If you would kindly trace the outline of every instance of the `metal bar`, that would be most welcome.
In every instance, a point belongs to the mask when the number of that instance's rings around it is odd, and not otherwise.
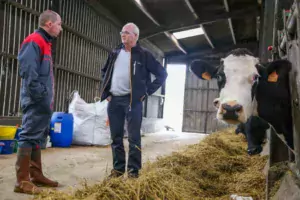
[[[203,25],[199,26],[203,29],[204,35],[207,41],[210,45],[212,48],[213,50],[215,48],[212,42],[205,29]]]
[[[1,12],[0,24],[2,28],[3,31],[1,33],[2,38],[1,43],[1,52],[4,52],[5,48],[6,37],[7,29],[7,4],[1,3],[0,4],[0,14]],[[2,94],[2,79],[4,75],[4,68],[5,58],[3,57],[1,57],[0,68],[0,94]],[[0,95],[1,100],[0,102],[0,106],[4,104],[3,103],[5,100],[3,95]]]
[[[188,54],[187,53],[183,47],[178,41],[173,34],[171,34],[168,32],[164,32],[164,33],[168,38],[172,40],[172,41],[179,50],[181,50],[184,54]]]
[[[275,3],[275,1],[273,0],[265,0],[263,6],[263,19],[261,29],[260,41],[259,46],[259,55],[261,62],[266,63],[271,56],[267,48],[268,46],[272,45],[272,36],[274,19]]]
[[[294,36],[296,32],[297,23],[297,19],[298,13],[297,14],[296,4],[293,4],[291,11],[291,13],[287,20],[287,25],[286,29],[288,34],[289,34],[290,38]]]
[[[102,48],[107,51],[109,52],[112,50],[111,48],[104,45],[85,35],[77,31],[73,28],[69,26],[64,23],[62,25],[63,29],[74,34],[75,35],[82,38],[98,47]],[[40,14],[40,12],[38,12],[21,4],[11,0],[0,0],[1,2],[5,2],[16,7],[25,11],[30,14],[34,15],[38,17]]]
[[[40,12],[38,12],[30,8],[29,8],[22,4],[12,0],[0,0],[0,1],[8,4],[20,9],[22,9],[22,10],[37,16],[41,15],[40,14]]]
[[[276,163],[289,160],[289,156],[288,149],[285,145],[279,138],[276,134],[276,132],[272,127],[270,131],[270,135],[269,142],[270,140],[269,146],[270,144],[270,151],[269,162],[270,166],[274,165]]]
[[[236,44],[236,40],[234,31],[231,18],[229,18],[228,21],[229,26],[233,41],[234,44]],[[229,12],[229,8],[228,1],[226,0],[224,0],[224,4],[225,6],[226,12]]]
[[[200,19],[199,18],[199,16],[198,16],[193,8],[193,7],[190,2],[189,0],[184,0],[186,4],[196,20]],[[207,41],[211,47],[212,48],[214,48],[214,46],[210,38],[205,30],[206,29],[202,26],[204,25],[200,25],[200,26],[202,29],[204,33],[204,35]]]
[[[254,16],[258,16],[260,12],[260,7],[258,6],[254,6],[252,7],[247,7],[242,9],[232,10],[229,12],[216,15],[214,14],[208,14],[188,24],[183,25],[173,24],[175,25],[166,26],[162,26],[154,28],[152,28],[143,32],[140,37],[140,40],[146,39],[165,32],[166,31],[170,32],[179,30],[192,28],[199,27],[199,24],[208,24],[230,18],[242,18]]]
[[[206,104],[206,109],[210,108],[209,107],[209,93],[211,90],[209,87],[209,83],[207,80],[207,89]],[[207,131],[208,127],[207,126],[208,122],[209,114],[208,111],[205,115],[205,121],[204,130],[207,134],[208,130]]]
[[[296,165],[298,170],[300,170],[300,141],[299,132],[298,134],[299,129],[293,129],[296,130],[293,134],[294,138],[294,148],[296,153],[295,158]],[[300,2],[299,0],[295,0],[296,4],[296,10],[298,14],[297,17],[297,36],[298,36],[297,40],[297,44],[299,45],[300,39],[300,7]],[[295,122],[298,123],[299,123],[299,121]],[[299,55],[297,58],[299,59]],[[297,63],[299,62],[298,60]]]
[[[8,59],[6,59],[6,63],[5,70],[6,74],[5,76],[5,80],[4,97],[4,101],[2,111],[2,115],[5,115],[6,102],[7,100],[6,98],[8,86],[8,74],[9,70],[8,65]],[[10,52],[10,47],[11,31],[11,24],[12,16],[11,18],[12,12],[12,7],[13,6],[9,5],[9,11],[8,28],[8,37],[6,43],[7,41],[7,52]]]
[[[278,20],[279,6],[279,0],[275,0],[274,16],[273,31],[272,44],[274,51],[272,51],[272,60],[274,60],[278,58],[279,57],[278,55],[277,46],[278,48],[277,35]]]
[[[58,64],[55,65],[55,66],[57,69],[72,73],[73,74],[75,74],[81,77],[83,77],[97,81],[101,81],[101,79],[97,77],[92,76],[81,73],[82,72],[75,71],[64,66],[62,66]]]
[[[139,0],[135,1],[137,0],[132,0],[139,9],[149,18],[152,22],[158,26],[160,26],[160,25],[151,15],[143,5],[141,1],[142,0]]]
[[[166,88],[166,81],[165,81],[162,86],[161,92],[162,93],[160,94],[165,96]],[[163,65],[165,69],[166,70],[167,70],[168,60],[169,59],[165,58],[163,60]],[[163,118],[164,112],[165,98],[163,104],[161,107],[161,116],[159,117]]]

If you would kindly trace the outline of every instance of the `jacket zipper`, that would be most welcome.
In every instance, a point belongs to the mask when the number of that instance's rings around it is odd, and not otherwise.
[[[135,75],[136,67],[136,60],[134,63],[134,70],[133,75]]]
[[[130,60],[129,64],[130,74],[130,100],[129,111],[131,111],[132,99],[132,77],[131,62],[131,51],[130,54]]]

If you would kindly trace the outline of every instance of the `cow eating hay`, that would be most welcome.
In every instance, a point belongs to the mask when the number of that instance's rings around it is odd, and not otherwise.
[[[279,60],[264,64],[258,62],[260,61],[251,54],[247,49],[235,49],[229,53],[227,57],[223,59],[221,66],[215,67],[202,60],[194,60],[191,65],[191,70],[198,78],[206,80],[217,79],[218,85],[220,92],[219,97],[215,99],[213,103],[217,109],[217,119],[229,124],[239,124],[236,132],[242,132],[246,135],[248,143],[248,153],[251,155],[260,153],[262,149],[261,145],[264,139],[266,130],[268,129],[270,124],[274,127],[277,132],[283,134],[288,145],[293,149],[293,134],[291,108],[291,101],[289,83],[289,72],[291,69],[291,63],[286,60]]]

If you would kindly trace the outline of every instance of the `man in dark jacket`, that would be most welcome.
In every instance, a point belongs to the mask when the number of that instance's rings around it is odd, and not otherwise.
[[[20,99],[23,114],[22,125],[22,130],[19,136],[17,160],[16,163],[16,173],[17,181],[14,190],[15,192],[32,194],[36,194],[41,192],[37,185],[52,187],[58,187],[58,182],[50,180],[43,175],[42,169],[40,144],[45,132],[50,124],[50,119],[52,114],[54,98],[54,87],[53,66],[51,52],[51,43],[53,38],[58,36],[62,30],[61,25],[61,17],[53,11],[47,10],[42,13],[39,18],[39,27],[35,32],[31,34],[22,42],[18,57],[20,68],[19,72],[22,79]]]
[[[108,108],[108,114],[110,125],[112,144],[111,143],[113,158],[113,169],[110,177],[117,177],[125,174],[125,154],[123,142],[124,132],[124,122],[126,117],[128,125],[129,154],[128,159],[127,169],[129,177],[138,177],[141,166],[141,134],[140,132],[142,120],[142,103],[146,96],[151,95],[160,88],[167,78],[167,73],[165,69],[153,56],[149,51],[141,47],[137,41],[139,36],[139,30],[137,26],[131,22],[125,25],[120,33],[122,42],[109,56],[105,65],[102,69],[102,76],[101,101],[106,99],[109,101]],[[155,80],[151,82],[150,72],[155,76]]]

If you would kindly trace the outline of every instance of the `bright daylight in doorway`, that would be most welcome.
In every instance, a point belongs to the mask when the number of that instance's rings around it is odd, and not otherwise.
[[[185,83],[186,73],[186,65],[180,64],[169,64],[171,65],[167,65],[168,79],[167,77],[166,84],[165,104],[164,107],[164,118],[165,124],[175,129],[175,131],[181,131],[182,129],[183,112],[184,94]]]

